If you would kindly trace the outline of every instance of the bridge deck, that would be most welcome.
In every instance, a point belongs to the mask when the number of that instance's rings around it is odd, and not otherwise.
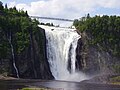
[[[33,16],[30,16],[30,18],[40,19],[44,19],[55,20],[64,21],[73,22],[75,20],[66,19],[58,18],[46,17]]]

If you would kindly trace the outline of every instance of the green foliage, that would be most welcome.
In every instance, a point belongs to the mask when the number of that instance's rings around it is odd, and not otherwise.
[[[0,11],[3,10],[3,4],[0,0]]]
[[[119,81],[120,83],[120,76],[115,76],[117,77],[113,77],[109,80],[112,81]]]
[[[90,42],[89,40],[90,44],[96,45],[98,44],[105,50],[114,55],[119,56],[120,56],[120,48],[119,50],[120,46],[120,16],[111,16],[103,15],[101,18],[100,16],[90,17],[89,13],[87,16],[88,17],[83,17],[79,20],[75,20],[73,24],[76,28],[82,32],[84,31],[88,33],[90,40]]]
[[[114,76],[110,78],[109,79],[109,83],[112,84],[116,85],[120,85],[120,76]]]
[[[40,23],[40,25],[52,26],[54,26],[54,24],[52,23]]]
[[[5,58],[9,55],[10,51],[10,42],[9,44],[10,36],[11,36],[13,47],[14,45],[14,49],[17,55],[18,54],[19,54],[24,51],[24,50],[30,43],[30,30],[32,30],[33,34],[38,30],[38,21],[30,19],[27,13],[27,10],[25,13],[23,10],[19,10],[19,11],[15,8],[17,7],[9,8],[8,8],[6,4],[4,8],[1,1],[0,2],[0,59]]]
[[[120,65],[118,64],[119,65],[114,65],[112,66],[114,69],[116,73],[120,73]]]

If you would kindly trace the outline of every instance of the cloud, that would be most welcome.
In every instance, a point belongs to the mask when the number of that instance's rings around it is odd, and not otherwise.
[[[8,5],[10,7],[12,7],[16,6],[16,2],[14,0],[13,2],[9,2]]]
[[[9,3],[9,7],[16,6],[18,10],[19,9],[27,10],[29,14],[29,15],[44,16],[54,17],[69,18],[71,19],[78,18],[85,15],[85,14],[95,12],[98,8],[102,7],[103,8],[113,9],[112,8],[120,9],[120,5],[119,0],[37,0],[39,1],[35,1],[28,3],[21,3],[11,2]]]
[[[98,6],[99,5],[102,7],[109,8],[113,8],[120,9],[120,5],[119,0],[99,0],[98,2]]]

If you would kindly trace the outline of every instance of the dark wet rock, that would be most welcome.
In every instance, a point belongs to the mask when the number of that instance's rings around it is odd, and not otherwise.
[[[76,68],[80,70],[81,70],[87,74],[92,75],[103,74],[107,74],[111,75],[115,73],[116,73],[114,68],[112,67],[115,65],[120,65],[120,63],[119,58],[116,57],[111,55],[109,52],[102,50],[99,44],[95,45],[90,45],[89,42],[91,40],[92,36],[88,33],[84,32],[82,33],[78,32],[80,35],[81,33],[81,39],[79,39],[78,44],[76,51],[76,60],[77,58],[76,64]]]
[[[18,70],[20,78],[29,78],[46,79],[51,79],[55,78],[53,77],[51,72],[49,66],[47,59],[46,52],[46,41],[45,32],[44,30],[40,28],[41,29],[37,31],[37,32],[33,34],[33,32],[30,32],[30,43],[25,49],[22,53],[18,54],[16,52],[15,56],[15,60],[16,66]],[[13,66],[11,52],[5,59],[1,59],[0,57],[0,74],[8,76],[16,77],[16,73]]]
[[[53,31],[55,29],[50,29]]]
[[[71,53],[72,45],[71,43],[69,50],[68,59],[68,63],[67,68],[70,73],[72,72],[71,67],[72,62],[71,59],[72,51]]]
[[[82,53],[82,51],[83,43],[81,38],[79,39],[77,45],[78,43],[76,50],[76,61],[75,63],[76,67],[77,72],[78,71],[82,70],[83,66]]]
[[[51,73],[47,59],[46,52],[46,44],[45,31],[42,29],[41,29],[36,33],[34,33],[36,34],[32,36],[32,44],[27,48],[26,49],[19,57],[18,55],[17,64],[19,70],[19,73],[21,78],[32,78],[47,79],[53,79],[52,73]],[[31,48],[32,46],[32,50]]]

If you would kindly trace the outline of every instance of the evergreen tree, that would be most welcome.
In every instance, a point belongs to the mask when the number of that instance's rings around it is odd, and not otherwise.
[[[74,21],[73,25],[82,32],[84,31],[90,34],[88,35],[91,35],[91,41],[89,41],[89,44],[93,44],[95,45],[99,44],[102,48],[103,50],[107,51],[112,54],[118,56],[120,56],[120,49],[117,48],[120,48],[120,16],[111,16],[103,15],[101,18],[100,16],[90,17],[89,13],[87,16],[88,17],[83,17],[79,20],[74,20]]]

